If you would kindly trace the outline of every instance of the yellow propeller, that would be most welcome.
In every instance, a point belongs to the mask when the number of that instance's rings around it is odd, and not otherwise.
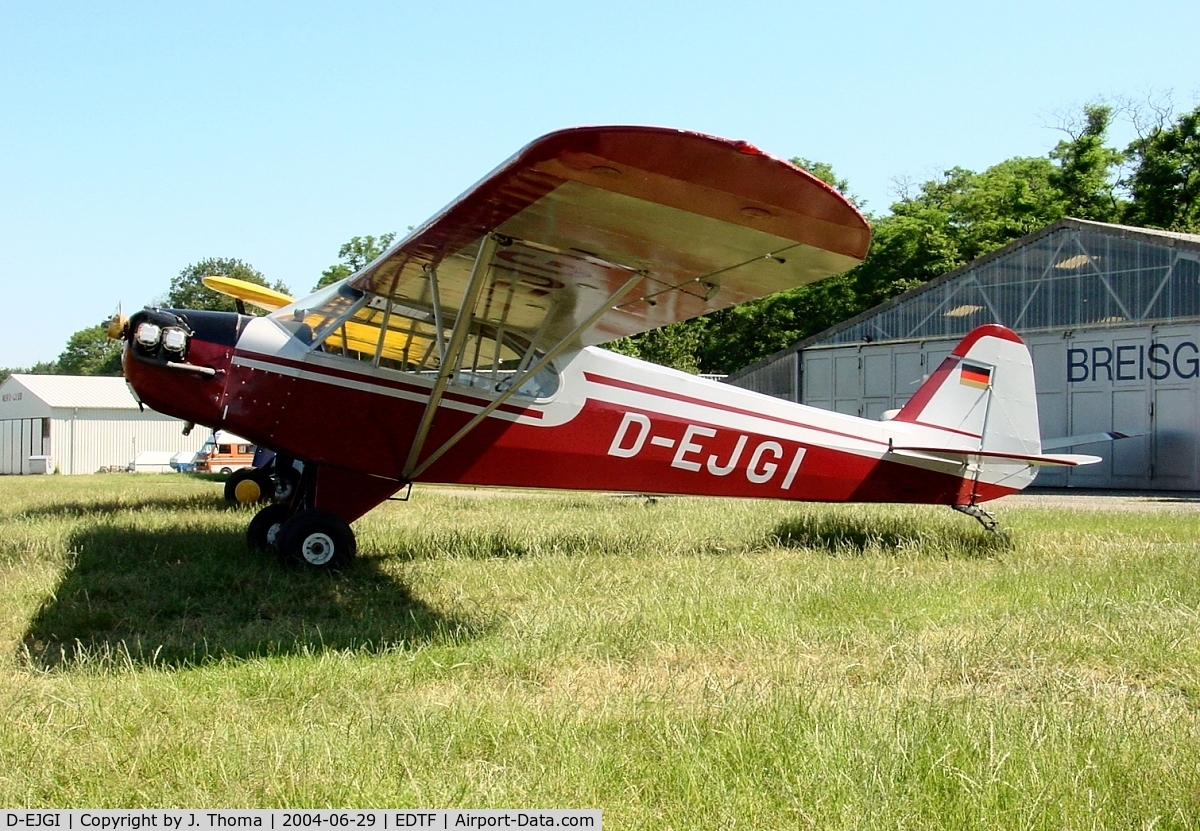
[[[120,340],[124,335],[128,320],[123,314],[119,303],[118,309],[112,316],[108,322],[106,329],[106,334],[109,339]]]

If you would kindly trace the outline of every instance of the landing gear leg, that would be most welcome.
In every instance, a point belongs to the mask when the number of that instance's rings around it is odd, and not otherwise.
[[[1007,536],[1001,528],[1000,530],[998,521],[992,513],[981,508],[975,504],[967,505],[952,505],[953,509],[972,517],[978,521],[985,531],[992,533],[1000,537]]]
[[[284,486],[276,490],[277,496],[282,489],[290,498],[267,506],[257,513],[247,529],[247,541],[250,548],[263,551],[275,550],[284,564],[298,565],[311,570],[332,571],[347,567],[356,555],[356,538],[348,523],[333,511],[311,507],[316,503],[317,466],[306,465],[302,474],[295,470],[290,460],[276,467],[275,482]]]
[[[264,492],[272,493],[279,500],[259,510],[248,525],[246,538],[249,549],[259,551],[278,551],[281,540],[281,531],[285,523],[308,504],[311,504],[312,483],[307,487],[302,487],[303,474],[295,468],[292,460],[288,457],[282,465],[277,465],[281,457],[277,457],[269,464],[252,472],[262,478]]]

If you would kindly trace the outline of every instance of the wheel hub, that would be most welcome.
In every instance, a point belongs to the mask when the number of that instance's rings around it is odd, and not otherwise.
[[[246,504],[251,504],[259,501],[262,495],[262,490],[258,482],[252,479],[246,479],[236,484],[234,491],[236,497],[239,503]]]
[[[305,561],[313,565],[324,565],[332,559],[335,553],[335,544],[330,536],[321,532],[316,532],[308,535],[304,540],[301,546],[301,554]]]

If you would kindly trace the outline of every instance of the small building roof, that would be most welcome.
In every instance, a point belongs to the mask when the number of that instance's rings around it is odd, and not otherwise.
[[[138,404],[123,377],[74,376],[13,374],[4,383],[4,387],[16,383],[51,408],[110,409],[138,409]]]

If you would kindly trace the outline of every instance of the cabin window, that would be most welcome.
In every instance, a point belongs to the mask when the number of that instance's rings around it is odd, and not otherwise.
[[[381,295],[367,295],[340,284],[340,290],[314,296],[274,314],[278,321],[315,350],[348,358],[395,371],[436,378],[441,368],[442,356],[450,343],[452,332],[446,327],[439,333],[432,310],[394,301],[390,303]],[[491,323],[474,323],[450,380],[453,385],[503,393],[511,382],[539,360],[543,353],[531,347],[527,338]],[[516,395],[534,399],[554,396],[560,381],[552,363],[522,383]],[[297,322],[308,330],[296,331]]]
[[[328,333],[329,329],[334,326],[356,307],[366,301],[364,293],[350,287],[344,283],[336,283],[310,296],[286,306],[271,314],[272,318],[298,340],[307,345],[320,342]]]

